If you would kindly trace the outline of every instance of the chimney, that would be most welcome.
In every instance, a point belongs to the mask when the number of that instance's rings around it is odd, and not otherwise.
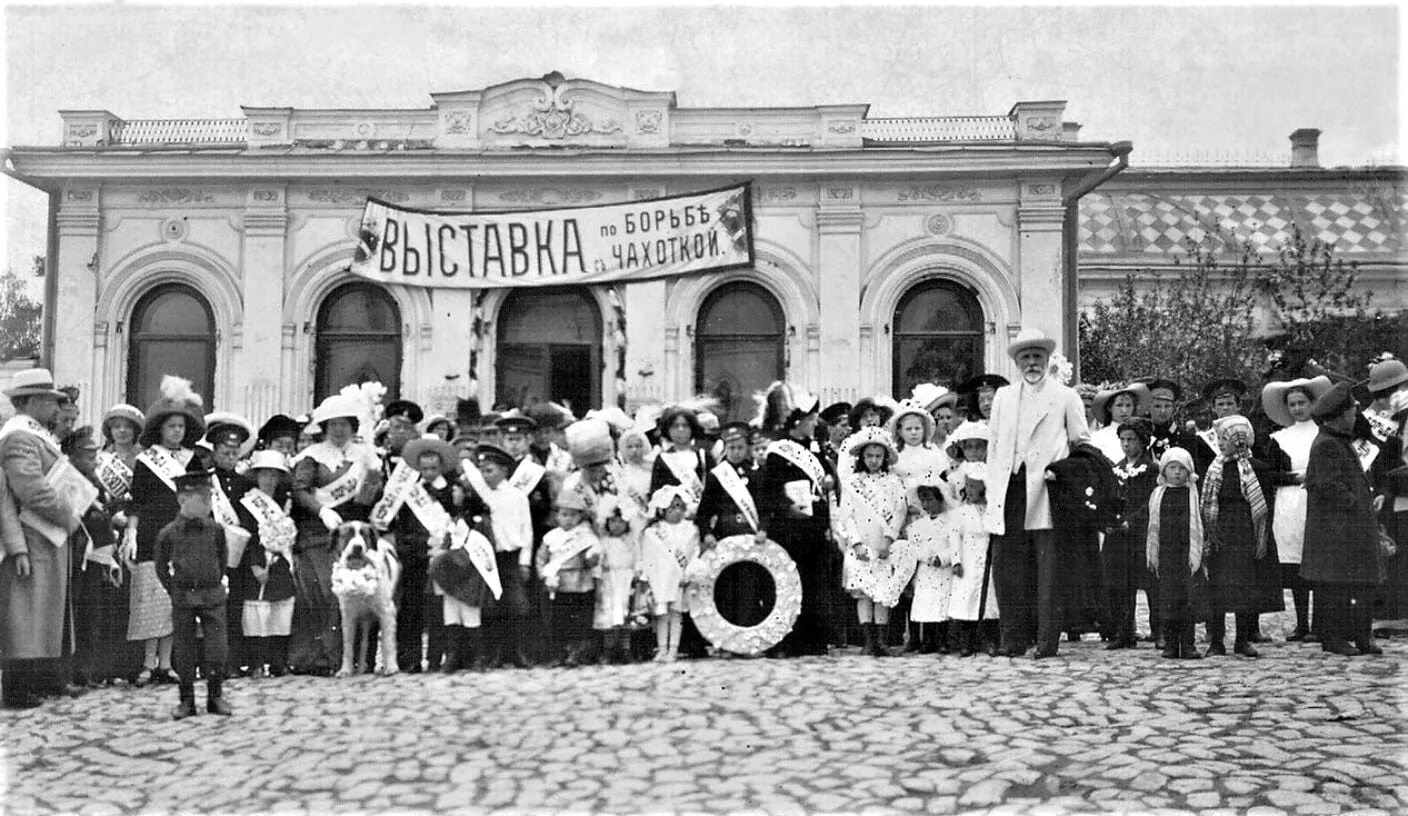
[[[1318,151],[1318,138],[1322,131],[1312,128],[1301,128],[1290,134],[1291,147],[1292,151],[1290,167],[1295,168],[1319,168]]]

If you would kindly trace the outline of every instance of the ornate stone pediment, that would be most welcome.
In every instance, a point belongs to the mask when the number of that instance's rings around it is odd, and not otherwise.
[[[675,103],[673,93],[643,91],[607,85],[584,79],[569,79],[555,71],[540,78],[516,80],[477,91],[432,95],[441,113],[440,128],[441,144],[495,148],[566,146],[601,147],[633,147],[668,143],[669,114]]]

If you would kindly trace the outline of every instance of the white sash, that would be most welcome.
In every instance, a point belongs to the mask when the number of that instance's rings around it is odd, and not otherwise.
[[[96,474],[110,496],[116,498],[125,496],[130,490],[133,472],[117,454],[106,451],[100,451],[97,456]]]
[[[345,473],[328,484],[315,489],[315,497],[321,506],[335,508],[351,500],[358,492],[362,479],[366,472],[366,467],[360,462],[354,461]]]
[[[453,535],[454,546],[465,548],[473,565],[490,589],[496,601],[500,599],[503,591],[501,579],[497,570],[493,547],[483,535],[470,529],[464,521],[456,522]]]
[[[1358,458],[1362,469],[1367,473],[1380,452],[1381,448],[1369,440],[1360,438],[1362,439],[1354,439],[1350,444]]]
[[[369,522],[377,529],[383,532],[387,529],[405,501],[411,487],[418,483],[420,475],[416,469],[407,465],[402,459],[395,467],[384,489],[383,496],[373,509]]]
[[[173,492],[177,491],[175,479],[186,472],[186,468],[165,448],[161,446],[151,446],[138,455],[138,461],[142,462]]]
[[[210,477],[212,488],[212,514],[217,522],[226,527],[237,527],[241,526],[239,518],[216,473],[212,473]]]
[[[694,468],[699,464],[703,456],[701,452],[695,449],[690,449],[693,457],[690,467],[686,469],[682,468],[672,457],[668,456],[666,451],[662,451],[659,457],[682,486],[689,492],[696,503],[703,492],[703,485]]]
[[[510,485],[520,490],[526,495],[532,492],[538,485],[546,472],[546,467],[540,464],[530,455],[525,455],[519,462],[509,481]]]
[[[592,538],[579,539],[562,552],[553,556],[546,564],[541,572],[545,580],[558,574],[565,563],[574,557],[591,549],[597,542]]]
[[[1197,437],[1203,441],[1211,450],[1216,455],[1220,455],[1221,451],[1221,447],[1214,429],[1210,428],[1197,433]]]
[[[1367,421],[1374,436],[1381,442],[1385,442],[1397,433],[1397,425],[1388,417],[1380,414],[1376,411],[1364,411],[1363,415]]]
[[[291,549],[296,535],[296,526],[274,499],[258,488],[252,488],[242,497],[241,503],[256,519],[261,544],[266,551],[282,556],[292,568],[293,562]]]
[[[441,537],[450,530],[453,521],[450,515],[441,504],[426,490],[423,482],[419,481],[406,491],[405,503],[428,532],[432,541]]]
[[[814,490],[818,495],[826,475],[824,468],[814,455],[800,444],[789,439],[771,441],[767,449],[768,454],[777,454],[804,472],[815,486]]]
[[[735,469],[733,465],[725,461],[716,466],[711,472],[718,480],[720,484],[737,506],[754,532],[758,530],[760,525],[758,513],[755,503],[744,482]]]

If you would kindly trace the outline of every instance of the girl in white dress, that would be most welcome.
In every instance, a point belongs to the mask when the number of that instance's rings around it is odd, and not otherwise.
[[[863,428],[847,440],[854,460],[854,470],[842,484],[842,493],[836,527],[838,544],[844,552],[843,586],[857,601],[857,614],[864,633],[864,652],[879,657],[890,655],[883,645],[880,630],[888,624],[890,610],[898,601],[901,592],[913,574],[916,563],[908,544],[897,546],[907,515],[903,482],[889,470],[898,459],[891,435],[878,427]]]
[[[946,472],[952,464],[941,447],[928,441],[934,434],[934,420],[924,406],[915,401],[904,400],[890,421],[890,430],[893,436],[898,457],[891,471],[902,480],[906,491],[906,498],[911,518],[917,517],[922,513],[917,490],[921,476]]]
[[[986,508],[986,462],[969,460],[956,472],[963,484],[963,503],[950,513],[954,579],[949,611],[951,628],[960,657],[971,657],[980,646],[991,656],[996,656],[998,644],[996,623],[999,615],[993,578],[987,567],[989,551],[989,537],[983,519]]]
[[[1309,633],[1309,585],[1298,576],[1303,552],[1306,515],[1306,493],[1304,482],[1311,446],[1319,432],[1319,426],[1311,419],[1311,407],[1317,398],[1330,390],[1332,384],[1326,375],[1314,378],[1270,383],[1263,388],[1262,401],[1266,416],[1283,428],[1271,434],[1267,459],[1273,466],[1287,472],[1287,480],[1294,482],[1277,488],[1274,499],[1272,525],[1282,577],[1282,586],[1291,589],[1297,622],[1295,630],[1287,639],[1293,641],[1304,640]]]
[[[654,603],[653,611],[657,648],[655,662],[669,662],[676,659],[683,627],[682,613],[687,610],[687,598],[683,587],[688,566],[699,554],[700,540],[697,526],[685,520],[690,511],[690,491],[681,485],[665,485],[654,492],[648,505],[655,516],[641,536],[639,565],[640,577],[649,584]]]
[[[914,593],[910,622],[920,624],[919,653],[948,653],[948,626],[950,601],[952,592],[954,552],[944,493],[936,477],[919,477],[922,483],[916,489],[921,508],[920,514],[909,522],[906,535],[918,561],[913,583]]]
[[[601,532],[602,559],[599,564],[600,576],[597,580],[593,628],[601,633],[603,662],[620,663],[629,661],[629,621],[633,582],[637,573],[639,556],[639,535],[632,528],[618,502],[631,500],[625,497],[607,495],[600,498],[595,511]]]

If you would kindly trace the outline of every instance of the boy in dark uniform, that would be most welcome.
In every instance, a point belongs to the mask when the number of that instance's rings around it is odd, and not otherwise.
[[[175,479],[179,509],[179,516],[159,532],[156,541],[155,565],[158,577],[171,599],[173,620],[173,663],[179,677],[179,703],[173,713],[173,720],[196,716],[194,682],[198,648],[203,650],[202,666],[207,682],[207,712],[229,717],[233,713],[221,694],[228,648],[226,632],[226,577],[227,549],[224,529],[211,518],[211,474],[203,470],[180,475]],[[200,640],[195,636],[198,622],[204,635]]]
[[[530,548],[534,564],[545,534],[553,528],[554,477],[548,470],[545,457],[541,462],[530,450],[534,433],[538,427],[536,420],[517,412],[509,412],[495,421],[503,449],[514,459],[508,470],[507,483],[527,495],[533,536]],[[528,627],[519,641],[520,647],[513,657],[514,666],[527,667],[529,654],[542,661],[549,655],[549,606],[540,582],[530,575],[527,583],[529,604]]]
[[[738,535],[758,536],[760,524],[754,486],[756,471],[749,444],[750,427],[745,422],[734,422],[721,427],[720,438],[723,444],[723,460],[707,473],[695,520],[704,551],[714,547],[719,540]],[[774,604],[773,588],[765,570],[755,564],[744,562],[731,569],[732,580],[726,584],[718,610],[726,620],[740,626],[753,626],[765,619]]]
[[[1152,424],[1151,440],[1148,449],[1149,455],[1157,462],[1170,448],[1179,447],[1190,452],[1196,448],[1197,440],[1193,435],[1184,431],[1180,423],[1173,419],[1182,396],[1181,389],[1177,383],[1168,379],[1154,378],[1146,381],[1150,396],[1150,420]]]

